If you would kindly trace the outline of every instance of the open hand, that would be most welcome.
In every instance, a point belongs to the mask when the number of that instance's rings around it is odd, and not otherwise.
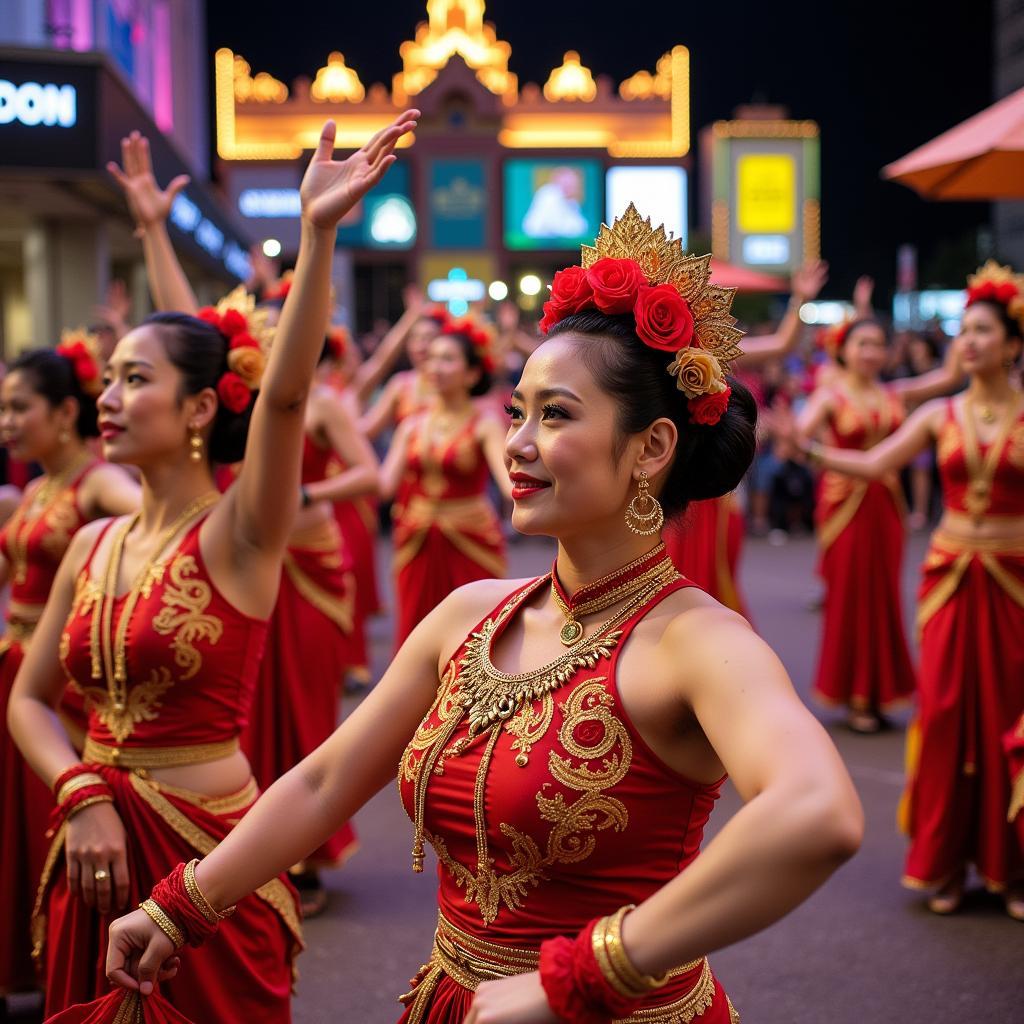
[[[136,130],[121,141],[123,167],[112,161],[107,163],[107,169],[118,182],[125,194],[129,209],[136,224],[136,236],[140,237],[154,224],[166,221],[175,198],[190,182],[189,175],[180,175],[174,178],[164,190],[160,189],[154,177],[148,139]]]
[[[304,176],[300,189],[304,218],[316,228],[332,229],[381,178],[396,159],[393,151],[398,140],[416,127],[420,112],[414,109],[402,114],[388,127],[378,132],[360,149],[343,161],[335,161],[332,157],[336,132],[335,122],[328,120],[324,126],[319,142]]]
[[[476,990],[468,1016],[464,1020],[464,1024],[557,1024],[559,1019],[552,1011],[541,983],[539,972],[535,971],[498,980],[483,982]]]
[[[871,312],[873,294],[875,283],[873,278],[864,274],[858,278],[855,284],[853,292],[853,303],[859,315]]]
[[[147,995],[151,993],[155,984],[173,978],[177,973],[180,963],[170,939],[144,911],[137,910],[111,923],[105,969],[108,981],[115,985]]]
[[[828,264],[824,261],[818,261],[804,265],[792,275],[791,284],[792,294],[803,302],[813,301],[817,297],[828,278]]]

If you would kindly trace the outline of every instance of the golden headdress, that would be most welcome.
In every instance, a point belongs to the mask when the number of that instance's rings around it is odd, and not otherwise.
[[[730,390],[724,376],[742,353],[739,342],[743,335],[730,311],[736,289],[712,284],[710,278],[711,255],[693,256],[684,253],[680,239],[670,237],[662,226],[653,229],[650,218],[642,218],[633,204],[610,227],[603,224],[593,246],[582,246],[581,264],[556,273],[541,324],[542,332],[571,314],[596,309],[609,315],[633,313],[638,338],[647,346],[673,356],[668,368],[690,404],[691,423],[715,424],[726,409]]]
[[[991,259],[968,278],[967,299],[966,305],[969,306],[978,301],[993,301],[1005,306],[1008,315],[1016,321],[1024,332],[1024,276],[1015,274],[1010,266],[1004,266]]]

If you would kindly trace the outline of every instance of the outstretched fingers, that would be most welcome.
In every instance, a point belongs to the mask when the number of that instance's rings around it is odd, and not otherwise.
[[[372,165],[378,160],[382,152],[393,147],[399,138],[416,127],[421,112],[414,108],[403,113],[390,125],[374,134],[362,149],[368,161]]]
[[[328,120],[323,126],[314,156],[314,160],[323,161],[328,161],[332,159],[336,135],[336,123],[332,120]]]

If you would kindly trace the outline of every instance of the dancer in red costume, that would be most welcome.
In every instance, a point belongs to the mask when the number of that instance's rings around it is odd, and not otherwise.
[[[988,888],[1005,892],[1009,914],[1024,920],[1024,845],[1007,819],[1010,777],[1002,738],[1024,711],[1024,398],[1011,384],[1010,373],[1021,352],[1024,329],[1024,280],[990,262],[969,281],[968,303],[955,344],[960,367],[971,377],[967,393],[952,399],[938,399],[921,406],[894,433],[866,453],[812,444],[807,450],[829,470],[878,481],[910,462],[927,444],[935,442],[945,509],[924,564],[919,600],[920,657],[917,718],[908,735],[909,780],[901,817],[911,839],[903,880],[909,887],[936,890],[928,905],[939,914],[957,910],[964,892],[966,868],[973,863]]]
[[[476,580],[505,574],[504,542],[498,517],[485,492],[492,477],[507,496],[512,494],[504,464],[501,424],[478,409],[472,399],[489,391],[491,363],[485,334],[466,320],[449,324],[429,345],[423,372],[434,397],[428,410],[402,420],[381,470],[381,492],[386,498],[399,494],[392,511],[397,603],[396,645],[400,646],[422,619],[454,590]]]
[[[687,515],[668,525],[665,532],[665,540],[675,564],[691,579],[724,605],[750,618],[739,584],[739,565],[745,529],[743,512],[733,493],[714,499],[695,500],[688,509]],[[827,263],[819,262],[804,267],[794,275],[791,284],[791,295],[786,312],[774,335],[746,337],[741,358],[743,367],[749,369],[787,356],[797,344],[801,333],[800,306],[814,300],[827,280]]]
[[[848,725],[857,732],[874,733],[882,726],[882,713],[912,696],[916,678],[904,634],[900,589],[904,536],[904,499],[897,474],[875,481],[862,481],[827,471],[820,481],[816,512],[821,574],[826,584],[823,627],[814,693],[827,703],[848,708]],[[955,389],[961,378],[950,356],[947,365],[924,374],[883,384],[879,378],[885,362],[887,341],[882,325],[869,315],[832,328],[825,344],[840,368],[838,374],[812,394],[797,424],[805,440],[826,431],[828,443],[844,449],[867,450],[896,430],[905,419],[905,404],[917,404]]]
[[[302,236],[295,280],[263,375],[250,335],[227,313],[215,323],[178,313],[157,313],[117,344],[99,401],[101,432],[108,457],[139,466],[143,482],[142,510],[136,517],[84,527],[73,539],[16,682],[9,709],[10,730],[29,763],[57,791],[60,816],[41,890],[37,933],[46,946],[48,1013],[94,998],[106,988],[103,971],[109,916],[137,903],[175,862],[210,852],[249,808],[259,793],[239,745],[299,500],[300,461],[307,397],[325,335],[336,224],[393,162],[393,145],[415,125],[415,111],[381,132],[345,162],[333,161],[334,123],[329,121],[302,181]],[[197,1022],[289,1021],[292,959],[300,944],[295,894],[283,879],[269,876],[224,925],[199,969],[179,981],[168,979],[162,992],[179,1011]],[[125,169],[116,168],[148,245],[170,248],[163,222],[169,197],[154,187],[134,192],[127,184],[148,171],[145,140],[135,135],[123,145]],[[84,693],[91,717],[81,761],[54,713],[66,673]],[[210,461],[236,463],[245,455],[237,480],[221,498],[214,485]],[[155,201],[149,206],[133,201],[144,194]]]
[[[240,740],[258,786],[267,787],[323,742],[334,729],[337,717],[337,690],[347,667],[365,661],[365,645],[358,642],[354,612],[355,590],[351,553],[346,550],[330,503],[376,490],[378,463],[367,441],[357,433],[354,419],[324,378],[334,352],[329,336],[322,345],[316,378],[307,402],[297,515],[286,548],[276,605],[269,626],[247,728]],[[184,312],[197,315],[231,337],[238,372],[252,384],[262,367],[274,330],[241,287],[212,308],[199,309],[172,247],[148,246],[146,252],[148,277],[153,281],[177,280],[183,284],[173,295],[153,289],[162,301],[175,301]],[[303,913],[318,913],[326,904],[326,894],[320,883],[317,868],[340,864],[355,848],[354,830],[347,824],[305,863],[294,867],[292,878],[303,895]],[[169,205],[157,188],[142,138],[135,158],[119,179],[132,208],[164,211]],[[329,477],[328,464],[337,456],[351,468]],[[241,466],[233,466],[225,476],[232,480]],[[294,279],[289,277],[286,299]]]
[[[14,680],[40,617],[61,560],[74,534],[86,523],[102,516],[123,514],[139,506],[139,488],[123,470],[93,458],[86,441],[98,435],[95,399],[101,368],[85,346],[92,339],[67,334],[57,349],[39,349],[23,354],[11,365],[0,387],[0,427],[5,445],[15,458],[40,464],[44,473],[32,482],[0,534],[0,581],[10,585],[6,631],[0,642],[0,706],[5,714]],[[35,886],[43,866],[47,816],[52,805],[49,793],[27,766],[5,727],[0,732],[0,905],[5,909],[0,927],[0,995],[37,988],[38,979],[31,962],[30,920]],[[62,703],[62,719],[78,750],[82,747],[85,720],[80,696],[67,692]]]
[[[505,453],[514,487],[514,523],[521,532],[559,539],[553,573],[528,581],[481,581],[450,594],[412,633],[379,685],[321,749],[276,784],[219,848],[194,868],[194,891],[184,891],[181,865],[152,894],[171,926],[201,941],[210,929],[196,926],[196,905],[224,908],[320,841],[396,775],[414,828],[413,867],[422,870],[425,841],[438,853],[440,919],[433,952],[406,998],[405,1024],[544,1024],[606,1020],[724,1024],[738,1019],[704,956],[771,924],[809,896],[858,845],[863,821],[853,786],[826,734],[799,701],[776,657],[741,619],[678,575],[659,540],[660,510],[679,512],[692,482],[727,493],[744,474],[754,451],[754,406],[748,393],[723,375],[737,340],[725,295],[706,280],[710,256],[688,261],[630,207],[622,223],[603,231],[587,264],[556,276],[545,341],[530,358],[514,395]],[[160,971],[173,971],[175,941],[141,910],[112,926],[108,969],[112,982],[146,992]],[[748,803],[700,854],[701,832],[727,771]],[[648,278],[643,268],[671,268],[672,278]],[[183,974],[205,958],[201,952],[180,966]]]

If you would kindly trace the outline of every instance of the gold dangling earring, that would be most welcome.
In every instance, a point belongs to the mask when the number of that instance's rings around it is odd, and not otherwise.
[[[664,515],[662,507],[656,498],[649,493],[648,473],[641,471],[638,484],[638,493],[631,501],[625,513],[625,521],[628,528],[637,535],[650,536],[659,532],[664,524]]]
[[[68,444],[71,440],[71,432],[67,428],[60,430],[58,437],[59,443],[64,444]]]
[[[193,430],[189,439],[189,444],[190,448],[189,455],[190,460],[197,463],[203,460],[203,439],[198,430]]]

